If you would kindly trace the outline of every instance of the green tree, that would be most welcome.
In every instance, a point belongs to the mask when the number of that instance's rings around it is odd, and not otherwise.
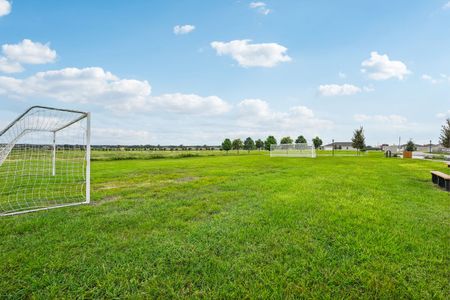
[[[365,141],[364,130],[362,126],[360,128],[355,130],[353,135],[352,142],[352,147],[357,149],[359,155],[359,151],[360,151],[366,148]]]
[[[223,141],[222,145],[222,149],[228,154],[228,151],[231,150],[232,146],[231,140],[228,138],[227,138]]]
[[[317,135],[316,137],[312,139],[313,144],[316,150],[317,149],[323,144],[323,142]]]
[[[442,127],[440,138],[440,141],[442,145],[446,148],[450,148],[450,118],[447,118],[446,123]]]
[[[270,151],[270,146],[273,144],[277,145],[277,142],[274,136],[268,136],[264,144],[265,148],[265,149]]]
[[[239,154],[239,150],[242,148],[243,144],[242,140],[240,139],[234,139],[232,142],[232,148],[233,150],[237,150],[238,155]]]
[[[295,142],[296,143],[305,143],[306,145],[307,141],[303,135],[299,135],[301,136],[298,136]]]
[[[247,138],[244,142],[244,149],[248,151],[249,154],[250,150],[254,150],[255,148],[255,143],[251,137],[247,137]]]
[[[283,137],[281,140],[280,144],[292,144],[293,142],[292,138],[288,136],[287,137]]]
[[[416,149],[415,143],[414,143],[411,138],[407,143],[405,149],[407,151],[415,151]]]
[[[264,143],[261,139],[257,139],[259,140],[256,140],[255,144],[256,148],[260,151],[264,146]]]

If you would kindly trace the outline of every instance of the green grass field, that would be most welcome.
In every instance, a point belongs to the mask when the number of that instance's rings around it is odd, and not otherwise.
[[[384,159],[380,153],[359,157],[270,158],[266,155],[236,155],[231,153],[227,156],[208,156],[153,159],[97,157],[92,166],[93,205],[66,208],[0,219],[0,298],[279,298],[448,298],[450,282],[450,227],[450,196],[431,184],[429,170],[448,171],[442,163],[416,160]]]

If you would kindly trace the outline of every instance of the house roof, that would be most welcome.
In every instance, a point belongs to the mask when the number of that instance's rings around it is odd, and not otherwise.
[[[335,143],[331,143],[323,146],[324,147],[328,147],[326,146],[330,147],[334,145],[335,147],[337,146],[341,146],[350,147],[354,144],[351,142],[333,142]]]

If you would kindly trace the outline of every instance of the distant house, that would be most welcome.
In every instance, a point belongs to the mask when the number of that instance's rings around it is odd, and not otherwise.
[[[354,148],[353,147],[352,142],[334,142],[336,143],[332,143],[322,146],[321,149],[324,150],[333,150],[333,145],[335,150],[344,150],[355,151],[358,149]]]
[[[382,150],[386,152],[388,150],[392,152],[393,153],[397,153],[402,152],[406,149],[406,144],[402,144],[404,145],[400,145],[400,148],[398,145],[384,146],[383,144]],[[415,144],[416,151],[421,152],[427,153],[430,152],[430,144],[426,144],[422,145],[418,144]],[[435,153],[436,152],[445,152],[445,148],[442,145],[438,144],[431,144],[431,152]]]
[[[430,146],[431,148],[431,152],[442,152],[444,147],[442,146],[444,145],[436,144],[426,144],[422,145],[415,145],[416,147],[416,151],[423,152],[430,152]]]

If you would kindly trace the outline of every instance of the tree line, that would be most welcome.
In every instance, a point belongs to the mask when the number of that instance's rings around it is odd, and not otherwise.
[[[250,137],[248,137],[243,141],[239,138],[231,140],[232,139],[227,138],[223,141],[221,145],[223,150],[227,152],[231,150],[237,150],[238,154],[241,149],[246,150],[249,152],[252,150],[266,150],[270,151],[271,145],[277,145],[277,139],[273,135],[269,135],[264,141],[260,139],[254,140]],[[280,140],[280,144],[293,144],[294,140],[290,136],[286,136]],[[323,143],[322,139],[315,137],[312,141],[315,148],[319,148]],[[295,143],[307,143],[306,139],[302,134],[295,139]]]
[[[239,153],[240,149],[246,150],[249,152],[252,150],[262,150],[262,149],[270,151],[271,145],[277,145],[277,140],[272,134],[265,139],[265,141],[258,139],[255,141],[250,137],[248,137],[243,141],[239,138],[233,140],[226,138],[222,143],[222,150],[227,152],[231,150],[235,150]],[[353,147],[359,151],[365,150],[366,146],[365,141],[364,130],[362,126],[354,131],[353,135],[352,142]],[[317,136],[312,139],[312,144],[316,150],[323,145],[323,140]],[[289,136],[281,138],[280,144],[293,144],[294,140]],[[299,143],[308,144],[306,139],[302,134],[295,139],[295,143]]]

